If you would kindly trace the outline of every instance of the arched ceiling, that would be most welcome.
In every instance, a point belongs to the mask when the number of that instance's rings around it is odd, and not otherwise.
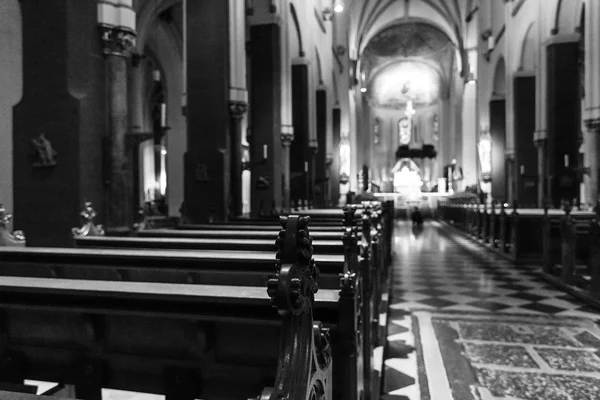
[[[388,26],[372,38],[361,55],[360,61],[361,79],[368,88],[367,96],[372,106],[388,108],[402,108],[410,100],[415,106],[432,104],[443,96],[454,72],[455,50],[453,42],[443,31],[431,24],[420,20],[407,19],[396,25]]]
[[[465,19],[472,9],[477,6],[478,0],[348,0],[349,5],[348,9],[350,19],[349,34],[349,48],[351,57],[358,57],[372,37],[387,26],[396,24],[406,18],[418,18],[425,19],[436,26],[449,36],[459,50],[463,50],[463,40],[466,23]]]

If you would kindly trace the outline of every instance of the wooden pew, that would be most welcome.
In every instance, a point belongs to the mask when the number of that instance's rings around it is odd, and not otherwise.
[[[18,381],[27,378],[75,385],[78,398],[99,400],[101,387],[164,394],[170,399],[210,398],[215,399],[247,398],[263,391],[260,395],[293,399],[332,398],[332,389],[337,399],[358,399],[361,389],[352,351],[356,346],[356,319],[345,313],[357,311],[353,274],[343,274],[341,293],[321,289],[317,294],[317,306],[313,308],[318,272],[313,261],[309,238],[302,220],[292,217],[287,222],[286,235],[281,239],[275,278],[269,279],[267,295],[264,288],[254,287],[172,284],[27,277],[27,268],[22,268],[22,277],[0,276],[0,305],[6,330],[1,353],[4,367],[10,359],[12,375],[3,372],[0,376]],[[336,375],[331,376],[331,355],[340,362]],[[320,322],[313,321],[313,309]],[[281,345],[277,348],[277,335]],[[262,389],[267,384],[273,388]],[[278,313],[270,308],[275,305]]]
[[[314,237],[338,237],[337,243],[327,243],[321,240],[313,240],[314,250],[322,254],[346,254],[345,263],[356,266],[348,270],[357,272],[357,278],[361,283],[361,297],[367,300],[363,302],[363,322],[365,326],[363,330],[364,353],[366,370],[370,370],[373,364],[372,357],[374,347],[385,342],[385,327],[380,327],[379,315],[388,312],[382,306],[381,298],[389,272],[386,254],[391,248],[391,234],[382,234],[384,224],[391,232],[393,220],[382,220],[383,210],[380,205],[365,201],[360,207],[350,206],[342,210],[321,210],[321,217],[329,213],[331,218],[344,222],[346,233],[350,227],[356,235],[357,228],[364,240],[360,240],[360,249],[356,248],[358,242],[343,241],[337,227],[334,232],[315,232]],[[76,246],[93,247],[160,248],[181,249],[262,250],[271,248],[272,242],[267,241],[259,242],[253,239],[241,239],[260,235],[262,237],[273,236],[276,232],[237,231],[235,225],[230,225],[225,229],[199,232],[190,230],[148,230],[138,232],[145,238],[84,237],[75,239]],[[371,386],[370,375],[365,377],[366,386]],[[348,250],[351,245],[356,250]],[[218,235],[218,239],[209,239]],[[357,260],[359,250],[361,258]],[[353,226],[359,223],[359,227]]]
[[[314,256],[320,268],[329,275],[323,276],[323,288],[339,287],[339,275],[345,270],[355,273],[362,300],[363,326],[362,330],[363,350],[363,359],[365,371],[371,371],[373,367],[373,348],[384,342],[385,327],[380,327],[378,316],[388,310],[382,310],[381,301],[383,281],[387,280],[387,268],[383,268],[384,258],[381,253],[379,228],[379,213],[362,212],[361,217],[361,232],[365,240],[357,240],[357,227],[345,227],[344,232],[334,244],[316,240],[312,242],[314,250],[328,253]],[[251,249],[258,250],[270,249],[273,245],[272,241],[260,241],[249,239],[237,239],[237,237],[245,237],[255,235],[255,231],[213,231],[223,233],[220,239],[207,239],[187,238],[184,234],[191,231],[160,230],[160,238],[76,237],[75,242],[77,246],[91,247],[134,248],[196,249],[247,250]],[[262,264],[245,261],[252,255],[246,254],[241,256],[235,270],[237,274],[235,282],[246,282],[250,285],[259,283],[267,279],[271,266],[262,258]],[[206,262],[214,262],[219,253],[197,252],[192,268],[201,269]],[[345,211],[346,224],[355,220],[356,207],[348,207]],[[371,380],[370,373],[366,372],[364,378],[366,388],[376,386]],[[205,280],[211,277],[204,268],[200,273]],[[277,232],[260,232],[264,236],[268,235],[275,236]],[[168,278],[158,274],[157,281],[163,281]],[[333,258],[332,254],[344,255],[344,258]],[[147,253],[145,257],[156,256],[156,253]],[[224,279],[222,274],[213,279]],[[322,261],[329,261],[328,265],[323,266]],[[154,230],[143,231],[150,235]],[[218,263],[217,269],[222,268],[222,263]],[[169,238],[161,237],[170,234]],[[233,272],[227,269],[226,274]],[[255,275],[259,269],[261,274]],[[202,259],[205,255],[209,259]]]

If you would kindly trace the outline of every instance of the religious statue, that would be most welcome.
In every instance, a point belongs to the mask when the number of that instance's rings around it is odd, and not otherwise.
[[[0,247],[6,246],[10,246],[25,247],[25,237],[22,231],[15,231],[11,234],[8,229],[8,225],[12,219],[12,215],[6,213],[4,206],[0,203]]]
[[[97,214],[93,208],[91,202],[85,202],[84,209],[80,212],[80,216],[82,220],[82,228],[72,228],[72,233],[74,237],[97,236],[104,236],[104,231],[101,225],[95,225],[94,221],[93,221]]]
[[[46,138],[45,133],[41,133],[37,138],[32,139],[32,142],[36,149],[37,155],[37,161],[32,165],[35,167],[48,167],[58,165],[55,158],[58,154],[53,148],[49,140]]]

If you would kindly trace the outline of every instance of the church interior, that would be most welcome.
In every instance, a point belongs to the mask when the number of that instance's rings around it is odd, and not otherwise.
[[[0,400],[72,399],[97,400],[600,400],[600,0],[0,0]]]

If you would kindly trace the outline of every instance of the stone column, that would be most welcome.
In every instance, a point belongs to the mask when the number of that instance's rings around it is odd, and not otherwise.
[[[535,128],[535,114],[530,111],[536,107],[536,80],[535,76],[529,75],[521,75],[517,74],[514,79],[513,100],[515,105],[513,113],[514,119],[513,125],[515,136],[514,144],[515,146],[515,197],[520,207],[533,207],[537,205],[537,186],[534,178],[537,174],[537,153],[533,139]]]
[[[579,153],[579,143],[577,139],[581,130],[581,105],[578,57],[579,53],[578,43],[579,35],[570,35],[554,36],[547,47],[547,72],[546,76],[547,94],[547,128],[548,148],[547,152],[548,184],[548,195],[555,207],[560,206],[562,198],[571,200],[579,197],[580,192],[579,181],[574,169],[578,167]]]
[[[105,224],[105,231],[107,235],[123,235],[129,233],[133,218],[131,214],[132,206],[132,186],[129,174],[126,143],[126,136],[128,132],[128,91],[127,84],[128,58],[135,45],[135,33],[118,27],[100,25],[100,32],[106,58],[106,65],[108,101],[108,131],[109,167],[110,173],[108,187],[108,212]]]
[[[338,205],[340,198],[340,184],[339,180],[340,174],[340,151],[339,147],[341,139],[341,110],[339,106],[333,108],[332,113],[332,128],[333,132],[332,151],[332,155],[333,159],[330,173],[331,191],[331,200],[334,206]]]
[[[595,205],[599,197],[599,168],[598,159],[600,156],[599,150],[600,120],[600,49],[597,41],[600,36],[600,2],[596,1],[591,1],[586,3],[585,12],[585,31],[584,33],[585,43],[585,108],[584,113],[585,123],[588,133],[585,142],[586,155],[587,163],[586,170],[589,174],[587,189],[587,197],[588,203]]]
[[[545,206],[548,195],[547,162],[547,140],[546,131],[536,131],[534,134],[534,142],[537,149],[537,158],[538,162],[537,167],[538,185],[538,191],[537,204],[540,209]]]
[[[231,189],[230,189],[232,201],[231,210],[232,217],[236,217],[241,215],[243,206],[242,201],[242,127],[241,121],[247,110],[247,103],[240,101],[230,101],[229,106],[231,118]]]
[[[587,202],[593,207],[599,199],[599,176],[600,172],[598,159],[600,155],[599,151],[600,121],[600,116],[592,119],[585,119],[585,125],[589,132],[585,146],[588,151],[589,156],[587,158],[587,165],[583,170],[589,174],[587,189]]]
[[[515,195],[516,168],[515,167],[515,154],[514,150],[509,150],[505,152],[506,179],[506,196],[505,201],[510,204],[516,198]]]
[[[316,126],[317,144],[318,148],[315,161],[315,188],[319,189],[314,197],[315,203],[315,207],[323,208],[329,206],[326,202],[326,199],[329,198],[328,192],[327,161],[327,121],[328,117],[327,96],[327,92],[324,87],[316,91]]]
[[[251,151],[252,159],[251,163],[252,167],[251,211],[253,217],[279,212],[282,206],[282,176],[285,172],[281,170],[281,160],[282,154],[281,137],[282,133],[281,114],[282,83],[281,72],[281,28],[279,18],[267,10],[263,10],[263,19],[250,20],[250,76],[251,82],[250,89],[250,125],[252,130]]]
[[[283,212],[290,212],[291,210],[290,171],[290,152],[291,145],[294,139],[293,127],[283,127],[280,138],[281,140],[282,151],[281,162],[281,167],[284,172],[283,175]]]
[[[13,109],[12,152],[12,190],[14,194],[14,227],[26,233],[28,246],[72,246],[71,228],[80,224],[79,213],[85,201],[92,201],[100,212],[99,219],[105,225],[107,220],[105,212],[106,182],[110,179],[104,161],[103,141],[108,131],[106,91],[106,64],[104,60],[102,44],[97,30],[98,4],[94,1],[79,1],[57,0],[52,2],[22,1],[20,7],[23,31],[22,40],[22,96]],[[11,98],[11,85],[5,86],[0,78],[1,103]],[[0,14],[15,15],[1,5]],[[2,37],[0,47],[11,44]],[[3,26],[1,36],[11,26]],[[4,67],[0,75],[8,72]]]
[[[499,98],[490,100],[490,132],[492,140],[492,198],[500,200],[506,200],[508,189],[506,186],[506,168],[505,161],[506,139],[506,123],[505,98]]]
[[[307,197],[308,203],[314,206],[316,200],[317,176],[317,156],[319,152],[319,147],[318,143],[316,139],[310,138],[308,146],[309,168],[307,179]]]
[[[294,135],[294,140],[291,145],[290,149],[291,191],[292,201],[296,201],[307,199],[308,179],[308,169],[310,159],[309,154],[309,140],[310,118],[309,109],[310,105],[309,98],[309,81],[308,64],[306,59],[298,59],[292,66],[292,104]]]
[[[226,220],[229,214],[230,172],[230,134],[231,118],[229,108],[231,80],[230,74],[231,62],[231,46],[229,26],[230,20],[229,2],[222,0],[204,0],[200,1],[187,1],[185,13],[186,24],[187,114],[187,151],[184,157],[184,200],[190,223],[202,223]]]

